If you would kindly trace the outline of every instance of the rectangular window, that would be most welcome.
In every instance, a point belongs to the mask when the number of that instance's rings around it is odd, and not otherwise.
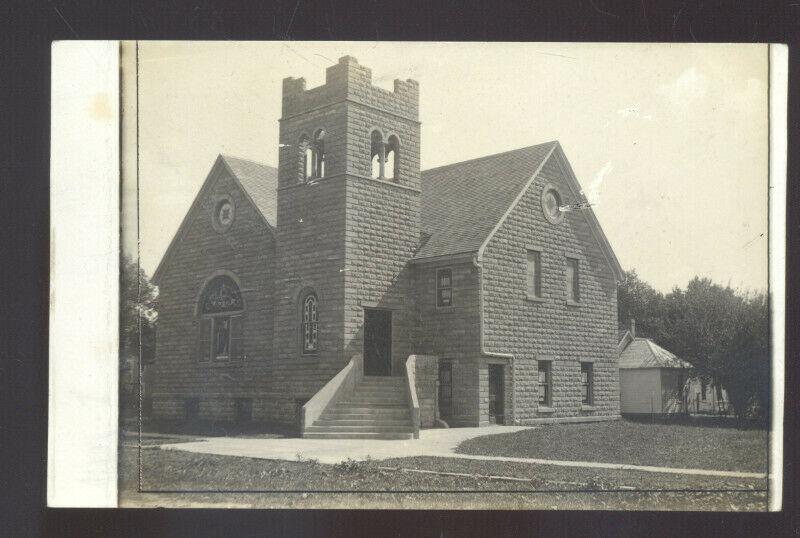
[[[592,363],[583,362],[581,365],[581,380],[582,404],[587,405],[593,405],[593,367]]]
[[[552,388],[551,361],[538,361],[538,382],[539,398],[538,402],[540,406],[551,406],[552,402]]]
[[[566,271],[567,300],[571,302],[580,302],[579,270],[579,259],[567,258]]]
[[[701,379],[701,400],[706,402],[707,398],[707,382],[705,379]]]
[[[528,297],[541,298],[541,252],[532,250],[527,250],[527,293]]]
[[[445,269],[438,269],[436,275],[437,281],[436,285],[437,297],[437,307],[447,307],[452,306],[452,271],[449,267]]]

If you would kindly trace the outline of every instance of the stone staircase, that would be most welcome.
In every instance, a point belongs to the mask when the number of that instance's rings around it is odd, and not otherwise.
[[[313,424],[304,431],[303,438],[340,439],[414,439],[414,428],[409,408],[405,377],[365,377],[355,387],[351,393],[343,396],[341,400],[325,410]]]

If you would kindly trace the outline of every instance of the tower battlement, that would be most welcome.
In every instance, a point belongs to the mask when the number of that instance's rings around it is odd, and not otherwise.
[[[285,119],[315,108],[333,104],[347,100],[374,107],[412,121],[419,121],[419,86],[417,81],[410,79],[405,80],[395,79],[393,92],[372,85],[372,70],[358,63],[357,59],[351,56],[342,56],[337,63],[327,68],[325,84],[307,90],[305,78],[286,77],[283,81],[282,114]]]

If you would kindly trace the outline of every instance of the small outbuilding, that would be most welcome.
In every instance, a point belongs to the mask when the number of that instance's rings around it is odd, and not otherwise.
[[[635,322],[631,322],[631,328],[622,335],[619,343],[620,393],[620,410],[622,414],[672,414],[685,411],[684,400],[684,387],[689,377],[691,365],[677,357],[648,338],[637,337],[635,331]]]

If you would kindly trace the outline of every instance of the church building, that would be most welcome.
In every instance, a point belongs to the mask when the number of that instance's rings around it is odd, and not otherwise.
[[[146,395],[155,418],[297,424],[303,437],[340,438],[410,438],[441,420],[451,426],[524,425],[546,422],[606,420],[619,418],[619,382],[617,344],[617,284],[623,272],[557,140],[424,171],[420,171],[419,83],[395,79],[393,92],[372,85],[370,69],[347,56],[327,68],[325,85],[308,89],[304,79],[284,78],[278,168],[226,155],[219,155],[152,278],[160,290],[156,355],[147,377]]]

